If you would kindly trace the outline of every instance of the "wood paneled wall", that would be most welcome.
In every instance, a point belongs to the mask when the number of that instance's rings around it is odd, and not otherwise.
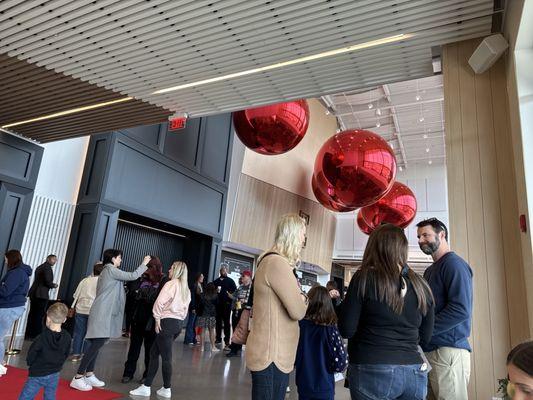
[[[307,244],[302,253],[302,260],[319,266],[330,273],[331,267],[336,221],[334,214],[327,210],[318,203],[241,173],[238,189],[236,204],[230,235],[230,241],[262,250],[266,250],[272,246],[277,223],[281,216],[288,213],[298,213],[302,211],[310,216],[310,222],[307,228]]]
[[[497,379],[506,376],[505,359],[511,345],[528,337],[528,318],[522,257],[516,182],[513,165],[513,157],[506,87],[505,60],[501,59],[488,71],[480,75],[474,74],[467,61],[481,40],[472,40],[444,46],[443,62],[450,231],[452,248],[469,262],[474,272],[474,310],[471,342],[473,346],[470,399],[487,399],[496,393]]]

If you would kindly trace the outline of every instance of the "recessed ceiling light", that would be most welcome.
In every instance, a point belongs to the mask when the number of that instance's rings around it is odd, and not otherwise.
[[[430,148],[426,148],[425,150],[427,154],[428,153],[430,152]]]
[[[401,166],[399,166],[399,170],[400,172],[403,171],[403,167]]]
[[[428,137],[427,133],[426,135],[425,133],[423,136],[424,139],[427,139]]]
[[[392,43],[412,38],[415,34],[410,33],[408,34],[401,34],[362,43],[354,45],[307,56],[252,69],[198,81],[170,87],[158,90],[152,93],[153,95],[166,93],[189,88],[236,78],[272,70],[294,65],[321,59],[347,53],[353,52],[359,50],[377,46],[384,44]]]
[[[368,104],[368,109],[372,109],[373,108],[373,104],[371,103]]]
[[[420,101],[421,100],[421,96],[419,95],[418,95],[415,97],[416,101]]]
[[[425,118],[423,116],[419,118],[419,122],[424,122]]]
[[[375,113],[377,116],[381,116],[382,114],[382,112],[380,108],[377,108],[375,112]]]
[[[382,124],[378,121],[376,124],[376,126],[378,129],[381,125]]]
[[[430,166],[432,164],[432,160],[429,160],[428,163]]]

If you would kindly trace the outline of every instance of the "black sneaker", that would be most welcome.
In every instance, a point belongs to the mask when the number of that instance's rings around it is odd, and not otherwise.
[[[129,383],[132,379],[132,377],[127,376],[123,376],[121,380],[121,383],[125,383],[123,384]]]
[[[230,358],[231,357],[238,357],[241,355],[237,352],[231,351],[226,354],[226,357]]]

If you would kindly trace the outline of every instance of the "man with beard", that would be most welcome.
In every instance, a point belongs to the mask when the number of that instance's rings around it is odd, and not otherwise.
[[[466,261],[450,250],[448,242],[448,232],[445,224],[434,217],[417,223],[417,234],[419,246],[424,253],[432,256],[434,263],[425,271],[424,276],[432,290],[435,300],[435,321],[432,339],[423,349],[432,368],[429,374],[428,399],[457,400],[464,400],[468,399],[467,390],[470,374],[470,356],[471,348],[468,341],[470,335],[473,294],[472,285],[473,272]]]

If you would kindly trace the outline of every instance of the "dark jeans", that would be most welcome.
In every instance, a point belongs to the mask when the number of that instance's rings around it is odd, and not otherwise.
[[[195,328],[196,314],[189,312],[187,320],[187,324],[185,333],[184,342],[186,344],[196,344],[197,341],[196,338]]]
[[[230,320],[231,312],[231,304],[225,302],[221,302],[217,307],[216,324],[216,342],[221,342],[222,330],[222,326],[224,331],[224,341],[226,345],[229,345],[231,332]]]
[[[85,374],[87,372],[94,372],[94,369],[97,357],[100,350],[109,339],[110,338],[94,338],[92,339],[87,339],[86,342],[88,343],[85,354],[82,359],[79,367],[77,373],[81,375]]]
[[[48,303],[48,299],[30,298],[30,310],[28,315],[28,319],[26,331],[26,335],[29,339],[33,339],[41,333],[45,324],[45,316]]]
[[[151,348],[156,336],[155,331],[145,329],[146,324],[142,324],[140,326],[134,322],[131,327],[130,343],[127,360],[124,369],[123,376],[133,378],[136,370],[137,362],[144,341],[144,360],[145,368],[143,374],[144,379],[147,373],[150,359],[150,354]]]
[[[351,364],[348,369],[348,377],[351,396],[352,400],[374,400],[381,399],[422,400],[426,399],[427,391],[427,372],[421,370],[421,365],[363,365]]]
[[[44,388],[44,400],[56,400],[56,394],[57,388],[59,381],[59,377],[60,373],[58,372],[49,375],[37,377],[28,377],[26,382],[19,397],[19,400],[33,400],[39,392],[41,388]]]
[[[252,379],[252,400],[281,400],[285,399],[286,391],[289,381],[289,374],[284,373],[277,368],[273,362],[265,370],[259,371],[251,371]]]
[[[74,332],[72,344],[72,353],[78,355],[83,353],[84,348],[86,348],[87,344],[84,339],[86,334],[87,328],[88,319],[89,315],[76,313],[75,316]]]
[[[232,313],[232,327],[234,332],[236,328],[240,319],[241,313],[242,315],[242,310],[234,310]],[[242,350],[242,346],[241,344],[231,343],[230,348],[232,353],[238,353]]]
[[[330,396],[332,397],[322,397],[318,398],[312,397],[308,397],[300,395],[298,395],[298,400],[334,400],[334,394]]]
[[[157,372],[159,367],[159,355],[162,359],[162,371],[164,386],[166,388],[171,388],[172,364],[172,346],[175,335],[179,334],[183,325],[183,321],[181,320],[170,318],[161,319],[161,331],[157,334],[154,342],[151,348],[149,366],[144,385],[150,387]]]

